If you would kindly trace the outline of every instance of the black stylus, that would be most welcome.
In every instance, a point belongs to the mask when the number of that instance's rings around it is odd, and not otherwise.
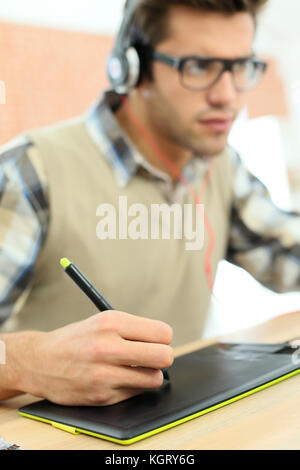
[[[81,289],[100,311],[115,310],[114,309],[101,294],[91,283],[84,275],[75,264],[70,262],[67,258],[62,258],[60,262],[65,271],[70,277],[77,285]],[[169,380],[169,375],[167,369],[162,369],[164,379]]]

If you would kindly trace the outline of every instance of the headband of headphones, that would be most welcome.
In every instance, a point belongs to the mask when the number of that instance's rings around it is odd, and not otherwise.
[[[135,48],[130,46],[129,39],[129,34],[137,5],[140,0],[131,0],[125,11],[124,17],[121,25],[118,34],[114,48],[108,59],[107,69],[108,77],[113,88],[118,94],[126,94],[138,84],[141,73],[141,62],[138,52]]]

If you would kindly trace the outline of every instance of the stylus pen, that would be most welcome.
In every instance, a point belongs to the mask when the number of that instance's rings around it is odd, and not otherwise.
[[[102,295],[91,283],[79,269],[77,266],[66,258],[61,258],[60,263],[65,271],[69,276],[77,285],[87,296],[99,310],[99,311],[114,310],[114,309],[107,301]],[[161,369],[165,380],[169,380],[169,375],[167,369]]]

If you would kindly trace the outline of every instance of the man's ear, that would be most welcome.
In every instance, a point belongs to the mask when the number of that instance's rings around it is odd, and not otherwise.
[[[148,80],[147,78],[143,78],[139,85],[136,88],[136,90],[142,97],[147,99],[152,93],[153,86],[153,82]]]

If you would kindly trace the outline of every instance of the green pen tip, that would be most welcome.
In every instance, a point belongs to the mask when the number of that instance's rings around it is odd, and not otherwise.
[[[66,258],[62,258],[60,261],[61,266],[65,269],[72,263]]]

